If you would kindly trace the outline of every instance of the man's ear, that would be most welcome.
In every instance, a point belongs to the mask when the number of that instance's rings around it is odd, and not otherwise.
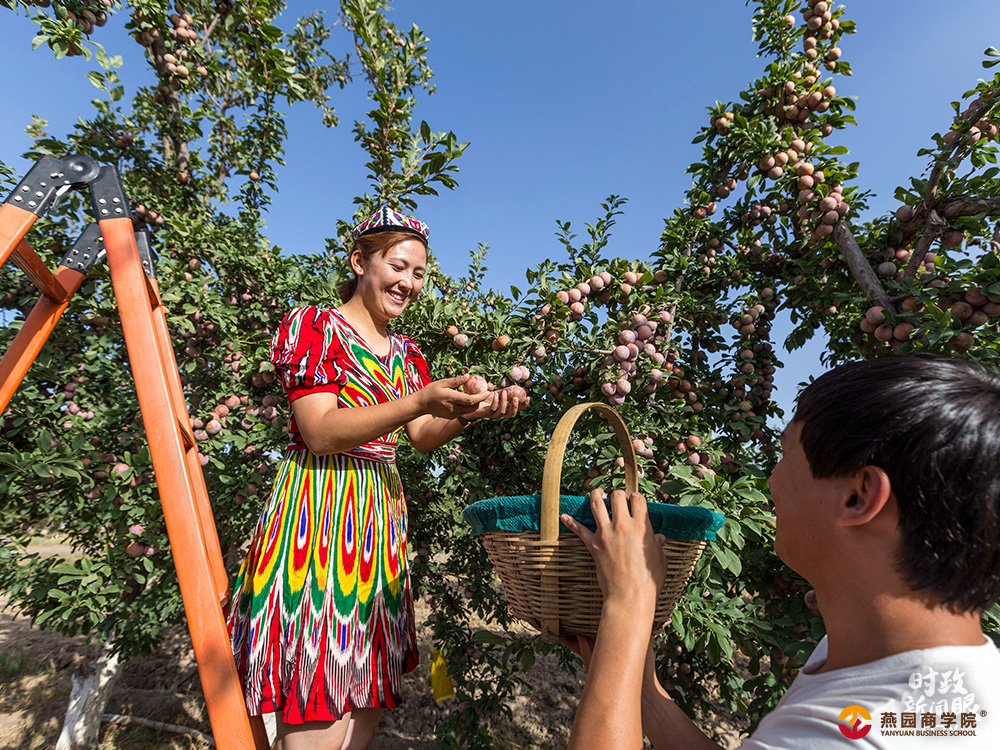
[[[868,465],[861,468],[855,476],[849,487],[850,493],[841,500],[837,521],[840,526],[861,526],[874,520],[884,508],[892,496],[892,489],[889,477],[882,468]]]

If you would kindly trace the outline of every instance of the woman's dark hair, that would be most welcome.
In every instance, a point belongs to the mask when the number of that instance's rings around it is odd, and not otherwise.
[[[898,567],[913,590],[928,590],[953,612],[982,612],[1000,599],[1000,374],[977,364],[940,355],[922,354],[886,357],[843,365],[819,377],[800,394],[794,421],[802,424],[801,441],[814,478],[848,477],[867,465],[881,467],[888,475],[898,507],[901,542]]]
[[[376,255],[384,255],[396,245],[404,241],[414,239],[422,243],[427,251],[427,242],[423,237],[413,232],[399,231],[383,231],[359,236],[355,241],[351,251],[360,250],[364,264]],[[353,295],[357,287],[357,278],[355,274],[348,279],[341,281],[337,286],[337,291],[343,303],[347,302]]]

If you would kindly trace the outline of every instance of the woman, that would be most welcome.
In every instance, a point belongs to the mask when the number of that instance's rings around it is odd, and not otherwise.
[[[272,341],[271,356],[291,405],[290,442],[236,585],[228,624],[250,714],[277,713],[279,750],[366,748],[385,709],[399,704],[402,674],[416,668],[418,658],[406,557],[407,520],[405,500],[395,462],[396,437],[403,428],[416,450],[430,452],[463,432],[471,421],[484,417],[511,417],[526,405],[502,392],[470,395],[459,390],[468,375],[431,382],[428,364],[413,341],[387,328],[420,293],[427,265],[427,225],[384,207],[354,230],[355,243],[349,258],[355,277],[338,289],[344,302],[339,308],[305,307],[289,311]]]

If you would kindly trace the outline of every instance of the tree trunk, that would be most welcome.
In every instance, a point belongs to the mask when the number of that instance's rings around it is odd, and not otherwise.
[[[56,746],[56,750],[86,750],[97,746],[102,716],[112,688],[119,675],[120,662],[117,654],[111,652],[110,645],[105,643],[101,655],[93,665],[93,670],[89,675],[73,674],[71,692],[61,733]]]

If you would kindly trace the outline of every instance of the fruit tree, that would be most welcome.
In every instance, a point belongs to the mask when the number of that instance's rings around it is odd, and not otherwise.
[[[553,647],[514,631],[493,572],[459,517],[465,504],[492,495],[538,492],[547,437],[566,407],[598,399],[618,407],[633,433],[645,495],[666,502],[709,505],[729,519],[717,543],[709,545],[660,643],[661,668],[672,694],[710,730],[718,704],[755,721],[775,703],[822,629],[803,601],[804,585],[775,558],[765,481],[776,452],[773,383],[782,355],[822,330],[829,338],[828,363],[901,351],[939,350],[1000,364],[1000,184],[996,163],[1000,76],[987,78],[956,98],[953,118],[915,147],[928,160],[924,175],[902,179],[893,214],[875,216],[837,133],[853,124],[849,56],[853,26],[844,9],[821,0],[755,0],[753,24],[763,68],[731,101],[713,104],[695,140],[704,147],[683,206],[668,213],[662,234],[646,258],[613,257],[606,248],[626,199],[610,195],[583,229],[558,222],[559,254],[526,270],[524,288],[501,293],[484,285],[486,251],[474,249],[467,273],[453,279],[432,266],[424,292],[399,323],[420,344],[438,378],[468,370],[497,387],[523,387],[533,406],[513,421],[481,422],[429,457],[401,448],[399,458],[411,514],[412,570],[418,592],[432,608],[428,626],[455,679],[456,699],[442,704],[436,735],[440,747],[491,746],[510,720],[510,701],[526,665]],[[57,55],[89,52],[103,13],[122,12],[156,81],[125,103],[118,57],[96,51],[94,110],[68,134],[50,136],[41,121],[30,125],[35,154],[80,152],[121,167],[139,220],[154,232],[161,283],[227,560],[232,567],[267,489],[287,414],[265,354],[270,334],[286,307],[302,303],[334,304],[353,217],[344,213],[321,254],[284,255],[261,232],[285,138],[281,115],[289,102],[312,101],[336,124],[326,93],[340,86],[363,85],[373,105],[353,131],[367,158],[369,192],[356,198],[357,216],[382,199],[408,209],[456,183],[454,173],[465,144],[414,119],[420,93],[432,89],[426,36],[393,25],[382,0],[343,0],[339,19],[349,38],[332,37],[324,19],[309,15],[285,33],[273,25],[278,3],[57,2],[33,3],[42,39]],[[92,633],[123,656],[154,646],[161,630],[181,617],[166,542],[106,278],[96,273],[5,415],[0,447],[1,584],[16,605],[45,627]],[[620,482],[621,458],[609,433],[583,429],[568,454],[563,483],[571,493]],[[25,544],[42,530],[67,540],[82,556],[71,563],[37,558]],[[72,201],[40,227],[36,245],[56,252],[67,243]],[[31,302],[15,276],[0,275],[0,306],[20,316]],[[782,341],[774,339],[778,311],[790,313],[794,327]],[[1000,52],[989,49],[983,65],[1000,64]],[[995,632],[1000,616],[994,607],[986,623]]]

